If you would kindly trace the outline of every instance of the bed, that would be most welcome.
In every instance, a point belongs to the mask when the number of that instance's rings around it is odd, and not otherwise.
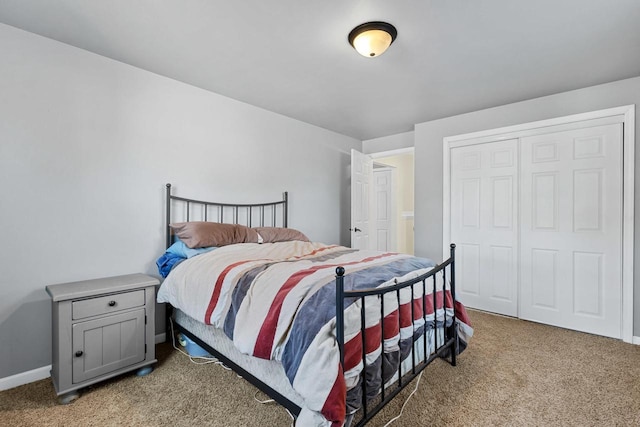
[[[309,241],[301,232],[288,228],[288,193],[279,201],[250,204],[230,204],[184,198],[172,194],[172,185],[166,184],[166,256],[175,245],[187,246],[186,251],[201,251],[195,255],[175,262],[171,257],[158,259],[168,273],[158,293],[157,301],[170,304],[170,324],[286,408],[302,426],[360,426],[365,424],[436,358],[446,358],[455,366],[457,356],[466,346],[473,332],[464,308],[455,298],[455,245],[451,245],[450,258],[438,264],[426,259],[401,254],[359,250]]]

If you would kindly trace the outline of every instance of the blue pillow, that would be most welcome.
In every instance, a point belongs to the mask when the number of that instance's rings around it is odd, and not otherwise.
[[[165,279],[172,269],[180,263],[186,259],[184,258],[168,252],[165,252],[156,262],[159,274]]]
[[[190,258],[197,255],[208,252],[217,248],[215,247],[209,247],[192,249],[187,247],[185,243],[178,239],[168,248],[166,252],[170,253],[182,258]]]
[[[156,262],[159,272],[162,277],[166,277],[172,269],[184,260],[200,254],[208,252],[217,248],[215,247],[209,247],[193,249],[187,247],[181,240],[177,239],[175,243],[170,246],[160,258]]]

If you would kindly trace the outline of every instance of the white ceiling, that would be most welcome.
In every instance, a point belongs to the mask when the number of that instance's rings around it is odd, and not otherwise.
[[[141,68],[331,130],[363,140],[412,130],[416,123],[640,75],[640,0],[268,0],[0,0],[0,21]],[[347,42],[348,32],[358,24],[373,20],[388,21],[398,28],[398,38],[386,53],[374,59],[358,55]]]

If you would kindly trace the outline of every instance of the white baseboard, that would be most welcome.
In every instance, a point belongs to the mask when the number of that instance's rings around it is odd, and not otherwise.
[[[51,364],[40,368],[17,374],[4,378],[0,378],[0,391],[6,390],[30,383],[50,377],[50,371],[52,367]],[[165,333],[155,335],[155,343],[157,344],[166,341],[166,333]]]
[[[6,390],[23,385],[40,380],[50,377],[51,364],[40,368],[39,368],[0,379],[0,391]]]
[[[638,336],[633,336],[632,340],[632,344],[639,345],[640,345],[640,337]]]

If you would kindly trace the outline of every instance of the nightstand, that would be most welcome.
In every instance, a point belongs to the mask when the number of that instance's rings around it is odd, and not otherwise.
[[[146,375],[152,371],[151,364],[155,363],[155,288],[159,281],[153,277],[142,274],[127,275],[45,286],[52,299],[52,364],[51,377],[61,404],[69,403],[79,397],[79,389],[132,370],[138,370],[138,376]]]

